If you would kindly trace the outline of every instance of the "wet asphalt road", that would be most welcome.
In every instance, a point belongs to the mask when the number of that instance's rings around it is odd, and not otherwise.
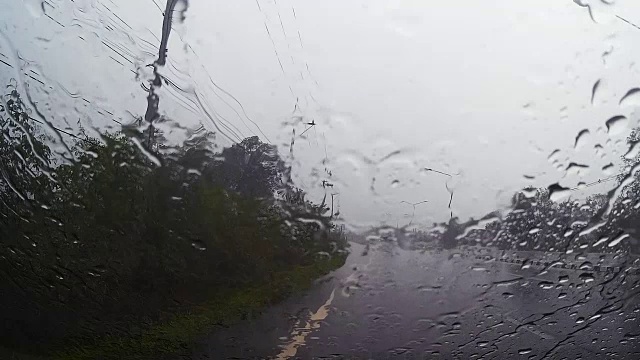
[[[257,319],[239,324],[227,329],[217,329],[190,357],[196,359],[435,359],[640,359],[640,301],[638,276],[623,272],[597,272],[552,268],[544,272],[541,266],[527,268],[520,265],[476,258],[475,253],[460,250],[424,252],[402,249],[391,243],[377,243],[365,251],[364,245],[352,244],[351,253],[345,266],[322,279],[305,294],[290,299],[268,310]]]

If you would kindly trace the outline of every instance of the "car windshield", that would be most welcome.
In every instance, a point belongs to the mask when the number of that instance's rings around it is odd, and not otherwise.
[[[421,1],[413,0],[0,0],[0,358],[11,359],[640,359],[640,341],[640,2],[619,0]]]

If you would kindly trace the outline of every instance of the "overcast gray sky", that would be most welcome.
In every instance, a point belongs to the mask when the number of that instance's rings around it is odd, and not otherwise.
[[[640,24],[640,3],[620,0],[613,5],[591,0],[593,21],[587,8],[568,0],[425,1],[413,0],[250,0],[216,1],[190,0],[184,24],[175,23],[169,47],[169,62],[163,72],[176,86],[163,86],[161,110],[176,121],[169,127],[175,139],[202,123],[207,129],[218,130],[221,144],[255,134],[278,145],[287,157],[294,129],[293,163],[297,183],[319,200],[324,193],[322,179],[334,183],[343,216],[351,224],[407,223],[413,208],[400,202],[430,201],[417,207],[414,223],[425,225],[449,219],[449,196],[444,181],[454,190],[453,213],[463,219],[505,207],[514,191],[528,185],[545,186],[558,181],[568,187],[608,176],[602,168],[611,162],[618,166],[628,129],[637,123],[634,100],[619,105],[620,98],[639,83],[640,30],[620,20],[616,15]],[[144,112],[146,94],[139,84],[150,75],[144,66],[154,60],[163,17],[153,0],[121,0],[49,1],[43,12],[39,0],[22,0],[6,3],[0,16],[0,58],[14,66],[0,65],[4,77],[15,76],[18,65],[46,84],[22,76],[54,124],[82,122],[100,129],[113,124],[112,117],[125,122]],[[629,116],[630,121],[608,134],[604,121],[616,115]],[[578,174],[562,170],[572,161],[590,166]],[[574,149],[576,135],[586,128],[591,133]],[[426,167],[457,175],[452,178],[420,170]],[[318,125],[300,137],[311,119]],[[596,156],[595,145],[604,147],[604,157]],[[592,102],[592,88],[599,79],[600,84]],[[602,192],[613,183],[589,189]],[[561,152],[547,159],[556,148]],[[154,0],[163,9],[163,0]]]

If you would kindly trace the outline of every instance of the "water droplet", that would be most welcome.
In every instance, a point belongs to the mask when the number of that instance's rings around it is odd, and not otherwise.
[[[38,18],[45,14],[45,12],[44,5],[42,0],[23,0],[23,2],[30,15],[35,18]]]
[[[640,105],[640,88],[632,88],[620,99],[619,104],[621,106],[635,106]]]
[[[548,187],[549,194],[551,200],[555,202],[556,202],[569,195],[570,193],[570,189],[565,187],[563,187],[558,183],[554,183]]]
[[[610,47],[609,50],[603,52],[601,56],[603,63],[605,66],[606,67],[609,56],[611,55],[613,51],[613,47]],[[604,1],[606,0],[602,0]]]
[[[617,245],[623,240],[629,237],[629,234],[623,233],[612,240],[607,246],[609,247],[613,247]]]
[[[553,163],[552,164],[557,162],[559,161],[558,157],[560,156],[561,151],[558,149],[555,150],[549,154],[548,158],[547,158],[549,162]]]
[[[593,268],[593,264],[591,262],[587,261],[584,261],[579,267],[580,270],[592,270]]]
[[[191,246],[197,250],[201,251],[205,251],[206,249],[206,247],[202,241],[198,240],[192,242]]]
[[[574,146],[575,150],[579,150],[588,142],[590,135],[590,131],[587,129],[582,129],[578,134],[575,139],[575,141]]]
[[[594,274],[588,273],[584,273],[579,276],[579,277],[583,282],[588,283],[594,281],[595,279],[593,275]]]
[[[571,162],[566,168],[567,174],[572,175],[576,175],[581,176],[586,175],[589,169],[589,166],[587,165]]]
[[[539,283],[539,287],[546,290],[551,289],[554,287],[554,284],[550,282],[546,281],[542,281]]]
[[[609,237],[605,236],[604,236],[600,238],[591,246],[595,247],[598,246],[602,244],[608,240],[609,240]]]
[[[594,84],[592,88],[591,103],[593,106],[594,104],[596,95],[600,87],[601,81],[601,79],[598,79]],[[574,2],[576,2],[580,0],[578,0],[574,0]]]
[[[640,142],[635,142],[627,152],[626,154],[625,152],[624,158],[627,160],[632,160],[637,158],[640,153]]]
[[[199,170],[195,169],[189,169],[187,172],[187,174],[192,175],[202,176],[202,174]]]
[[[594,147],[596,156],[603,158],[607,155],[606,154],[602,145],[600,144],[596,144]]]
[[[619,135],[627,128],[628,120],[625,116],[619,115],[613,117],[606,121],[607,133],[611,136]]]

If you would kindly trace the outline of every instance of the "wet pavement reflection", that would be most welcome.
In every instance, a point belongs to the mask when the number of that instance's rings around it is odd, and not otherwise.
[[[637,358],[640,350],[637,344],[640,304],[637,299],[638,277],[628,266],[613,267],[617,272],[595,272],[581,261],[567,259],[554,267],[544,266],[544,258],[550,258],[555,254],[503,252],[486,248],[482,257],[477,249],[464,249],[421,251],[403,249],[391,242],[379,242],[368,245],[351,243],[351,253],[345,266],[322,279],[306,294],[286,301],[268,310],[257,319],[216,331],[199,349],[193,358],[256,358],[299,359],[320,358],[398,359],[421,358],[498,359],[507,357],[529,359],[556,358],[590,358],[601,356],[629,359]],[[523,264],[522,259],[537,256],[543,260]]]

